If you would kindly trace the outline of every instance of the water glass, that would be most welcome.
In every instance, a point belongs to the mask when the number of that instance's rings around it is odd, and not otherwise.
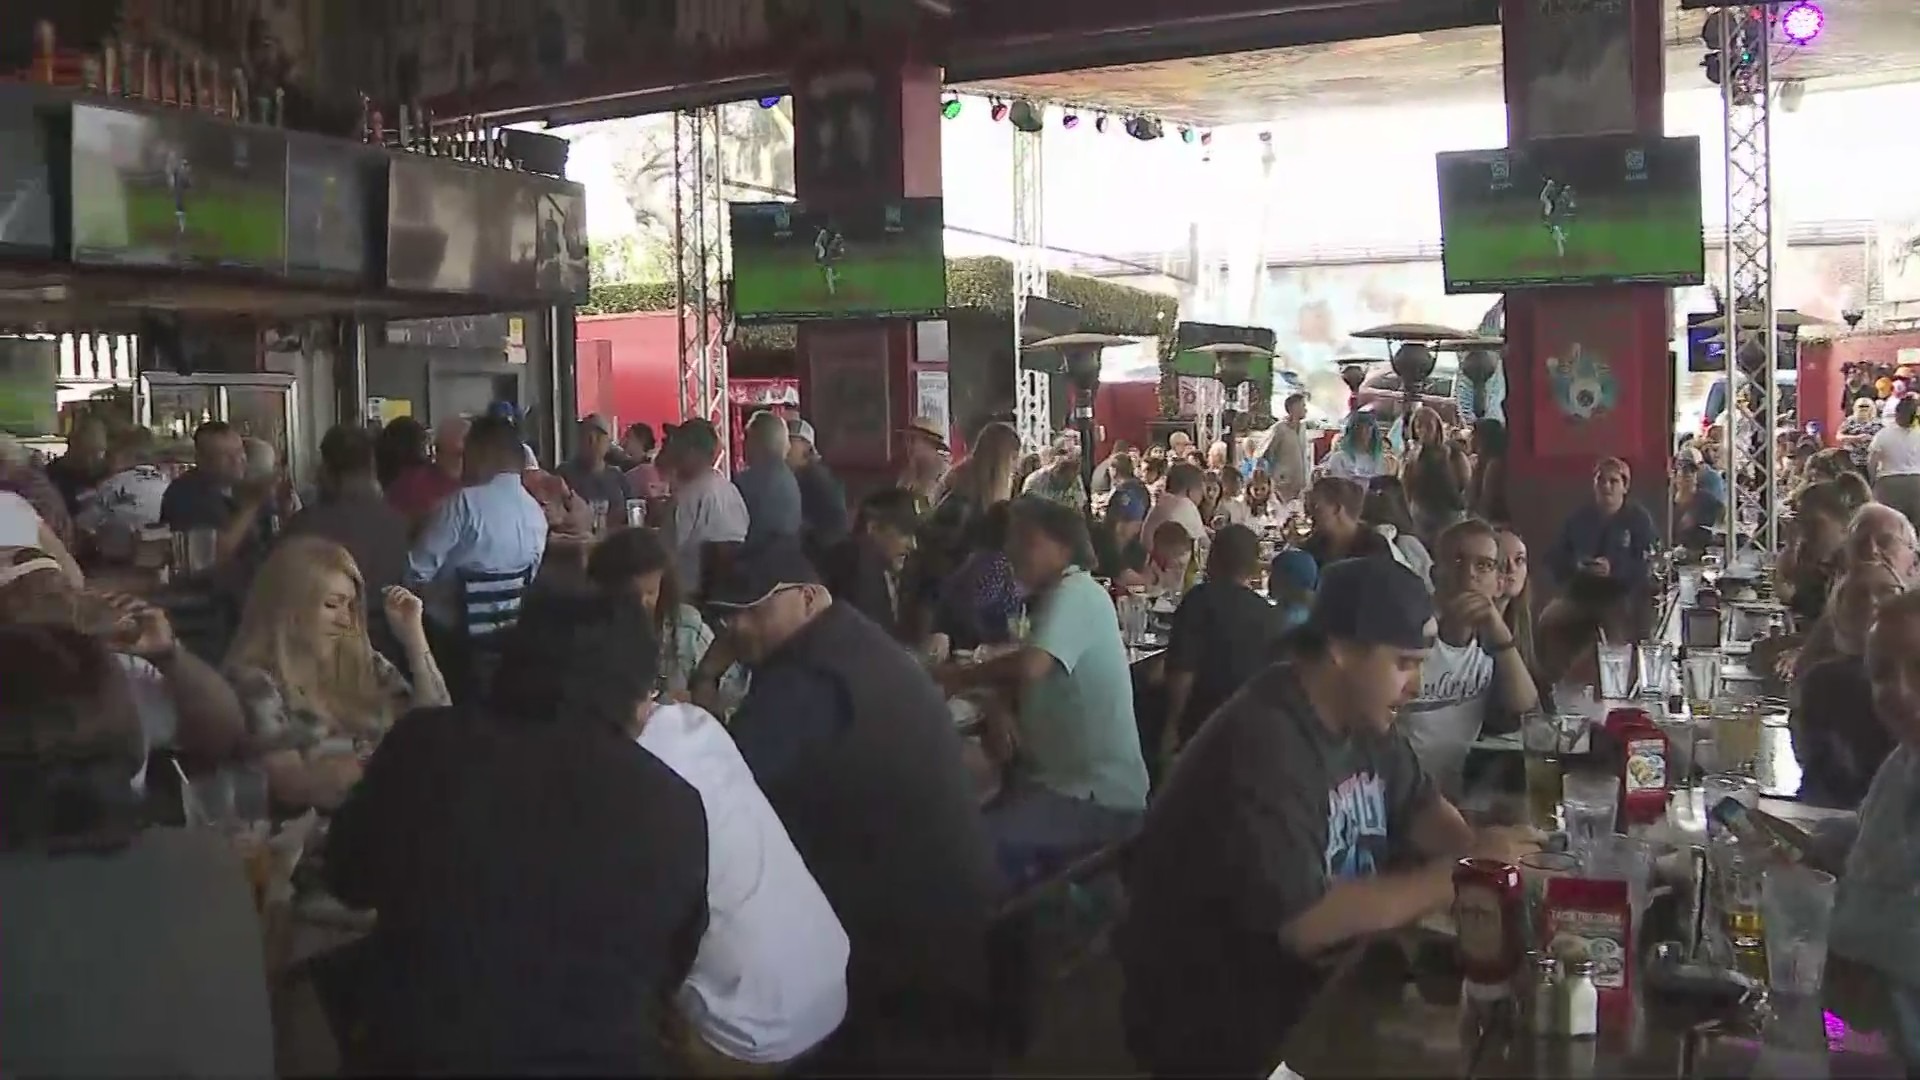
[[[1615,829],[1620,783],[1619,777],[1611,773],[1580,772],[1564,774],[1562,815],[1569,841],[1569,850],[1575,854],[1583,856],[1598,838],[1612,835]]]
[[[1716,747],[1718,769],[1727,772],[1740,772],[1752,769],[1760,756],[1763,728],[1761,714],[1755,709],[1745,708],[1730,712],[1717,714],[1712,717],[1713,737]]]
[[[1522,877],[1526,924],[1530,938],[1529,945],[1536,948],[1540,945],[1544,934],[1545,898],[1548,881],[1554,878],[1573,876],[1579,872],[1582,864],[1579,858],[1571,854],[1551,852],[1534,852],[1521,857],[1518,864]]]
[[[1645,909],[1655,863],[1655,849],[1647,840],[1618,835],[1608,835],[1595,838],[1582,860],[1584,877],[1600,880],[1618,880],[1627,882],[1636,922]]]
[[[1692,787],[1697,725],[1689,716],[1666,716],[1654,720],[1655,725],[1666,738],[1669,746],[1669,786],[1676,790]]]
[[[1672,693],[1673,684],[1674,652],[1671,646],[1653,643],[1642,643],[1636,647],[1639,671],[1639,693],[1643,696],[1663,699]]]
[[[1696,650],[1688,654],[1683,665],[1684,692],[1690,711],[1697,716],[1704,715],[1721,696],[1723,688],[1722,679],[1722,656],[1717,650]]]
[[[1736,949],[1753,949],[1763,946],[1762,876],[1764,868],[1759,853],[1748,849],[1729,835],[1710,839],[1708,846],[1709,870],[1711,877],[1710,894],[1719,910],[1727,938]]]
[[[1118,602],[1120,619],[1124,644],[1131,646],[1137,646],[1145,639],[1149,620],[1149,601],[1143,596],[1126,595],[1119,598]]]
[[[1832,875],[1803,866],[1777,865],[1768,868],[1761,877],[1760,904],[1770,987],[1775,993],[1791,995],[1814,995],[1821,989],[1837,882]]]
[[[1633,670],[1634,650],[1632,645],[1601,643],[1596,646],[1599,678],[1599,690],[1601,698],[1607,701],[1621,701],[1631,696],[1633,687]]]
[[[599,499],[588,502],[591,513],[591,532],[596,536],[603,534],[607,530],[608,522],[609,504],[608,500]]]
[[[646,504],[644,499],[632,498],[625,501],[626,526],[636,528],[644,526],[646,521]]]

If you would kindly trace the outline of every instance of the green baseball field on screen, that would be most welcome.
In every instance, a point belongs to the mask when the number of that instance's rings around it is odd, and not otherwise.
[[[184,257],[199,262],[228,262],[273,267],[284,261],[285,241],[284,193],[250,186],[209,171],[195,177],[186,201],[184,241],[177,246]],[[89,184],[76,178],[75,211],[75,246],[94,252],[123,251],[140,256],[173,253],[180,224],[172,194],[165,187],[127,184],[109,168]]]
[[[735,249],[734,257],[734,308],[738,317],[813,316],[938,312],[946,307],[945,256],[940,246],[894,242],[878,244],[847,240],[844,253],[833,261],[833,284],[830,290],[828,271],[814,257],[811,243]]]
[[[1667,198],[1622,200],[1582,194],[1574,215],[1562,223],[1566,254],[1560,255],[1550,223],[1538,214],[1519,215],[1511,201],[1451,207],[1445,225],[1444,273],[1450,282],[1491,284],[1564,280],[1663,280],[1699,277],[1705,268],[1698,197],[1681,193]]]

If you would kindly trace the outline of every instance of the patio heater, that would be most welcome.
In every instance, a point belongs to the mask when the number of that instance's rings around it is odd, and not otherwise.
[[[1228,400],[1237,402],[1240,389],[1251,381],[1253,364],[1256,359],[1271,360],[1275,354],[1270,350],[1254,345],[1230,342],[1217,342],[1196,347],[1190,351],[1211,356],[1214,363],[1214,378],[1221,384],[1222,392],[1213,417],[1213,430],[1231,446],[1232,432],[1223,430],[1224,414]]]
[[[1366,378],[1366,369],[1361,363],[1349,363],[1340,370],[1340,378],[1349,390],[1349,412],[1355,411],[1358,407],[1358,396]]]
[[[1091,515],[1091,483],[1095,462],[1096,438],[1094,420],[1094,404],[1098,386],[1103,350],[1108,347],[1132,344],[1134,339],[1097,333],[1073,333],[1042,339],[1023,347],[1028,354],[1050,352],[1059,357],[1056,362],[1023,356],[1022,366],[1065,376],[1073,390],[1070,420],[1079,437],[1081,481],[1087,495],[1087,513]]]
[[[1411,415],[1419,403],[1421,390],[1426,380],[1432,373],[1436,365],[1433,349],[1426,344],[1417,342],[1405,342],[1395,350],[1390,361],[1391,368],[1400,380],[1403,400],[1400,418],[1403,442],[1412,440]]]

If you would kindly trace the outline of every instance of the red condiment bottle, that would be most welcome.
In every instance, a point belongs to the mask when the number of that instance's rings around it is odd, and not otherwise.
[[[1667,739],[1645,710],[1636,707],[1611,710],[1607,719],[1609,739],[1615,747],[1621,782],[1620,820],[1622,825],[1645,824],[1661,820],[1666,812],[1670,790],[1670,747]]]
[[[1471,1000],[1486,1001],[1508,997],[1525,956],[1524,906],[1522,880],[1518,866],[1490,859],[1467,858],[1457,861],[1452,877],[1455,893],[1453,912],[1463,972],[1463,993]]]

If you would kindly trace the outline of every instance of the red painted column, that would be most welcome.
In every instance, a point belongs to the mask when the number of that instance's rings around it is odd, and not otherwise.
[[[798,201],[815,208],[834,209],[905,197],[938,197],[942,194],[940,137],[942,73],[938,67],[913,60],[895,59],[858,65],[821,66],[798,73],[794,80],[795,170]],[[902,319],[802,324],[797,339],[802,412],[815,426],[820,451],[855,496],[887,480],[898,467],[898,433],[919,411],[921,372],[945,373],[945,354],[921,356],[915,321]],[[857,142],[846,134],[857,127],[872,131],[864,157],[849,149]],[[926,380],[929,391],[946,384],[937,378]]]
[[[1546,289],[1509,293],[1506,302],[1506,415],[1511,434],[1510,501],[1518,528],[1536,550],[1553,540],[1566,514],[1589,496],[1592,464],[1601,456],[1627,459],[1633,470],[1633,495],[1664,523],[1675,391],[1669,341],[1672,333],[1671,290],[1659,285]],[[1533,139],[1614,133],[1664,134],[1664,60],[1660,4],[1655,0],[1597,0],[1581,5],[1536,0],[1502,0],[1503,56],[1510,147]],[[1568,424],[1545,371],[1551,359],[1567,357],[1577,343],[1585,355],[1603,358],[1617,383],[1616,407],[1588,422]]]

